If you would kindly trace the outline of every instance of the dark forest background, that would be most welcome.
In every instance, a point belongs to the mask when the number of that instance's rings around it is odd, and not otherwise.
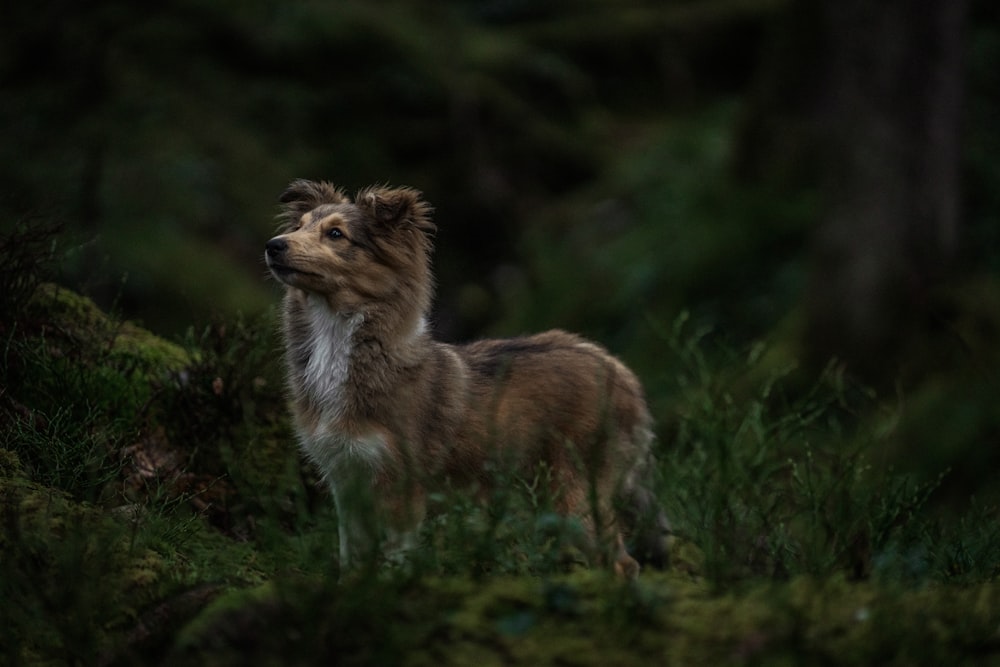
[[[829,364],[892,412],[887,460],[934,476],[947,467],[941,497],[961,505],[973,493],[997,498],[992,479],[1000,466],[1000,409],[996,405],[1000,323],[1000,8],[985,0],[679,0],[671,2],[498,0],[305,2],[170,0],[153,4],[109,1],[13,3],[0,27],[0,222],[7,229],[41,220],[60,223],[58,281],[169,338],[214,320],[271,313],[280,294],[261,262],[263,244],[273,232],[277,196],[293,178],[328,179],[351,190],[373,183],[408,184],[421,190],[436,208],[438,296],[433,324],[447,341],[562,326],[598,338],[635,367],[648,388],[659,421],[669,430],[676,369],[662,334],[682,319],[723,355],[751,350],[765,368],[807,385]]]

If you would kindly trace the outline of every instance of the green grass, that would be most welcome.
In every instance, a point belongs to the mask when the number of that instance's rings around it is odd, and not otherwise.
[[[377,552],[369,565],[345,576],[336,558],[337,515],[312,471],[301,463],[285,414],[272,321],[239,321],[209,326],[174,346],[97,312],[87,301],[37,283],[26,295],[1,288],[21,300],[16,316],[2,321],[3,357],[0,367],[0,643],[3,665],[337,664],[930,664],[1000,664],[1000,524],[995,507],[973,503],[960,512],[941,513],[934,500],[944,469],[920,476],[898,471],[884,453],[897,419],[868,389],[852,385],[834,364],[809,383],[776,368],[764,345],[734,350],[683,318],[654,332],[671,372],[655,384],[670,389],[652,397],[659,421],[655,490],[677,530],[668,571],[645,570],[637,583],[623,583],[601,568],[589,568],[577,547],[579,525],[552,512],[541,467],[535,477],[511,476],[484,507],[459,488],[431,498],[439,512],[423,526],[412,552]]]
[[[876,578],[946,581],[954,577],[994,578],[1000,569],[1000,545],[1000,532],[988,518],[995,510],[978,508],[978,521],[963,515],[956,524],[935,517],[926,507],[947,471],[924,477],[898,471],[883,455],[892,430],[883,427],[893,416],[880,412],[871,391],[850,384],[836,365],[831,365],[811,387],[789,393],[780,374],[761,368],[767,353],[756,346],[745,357],[728,352],[712,365],[703,352],[711,345],[705,332],[686,335],[683,317],[665,337],[678,359],[678,381],[681,389],[674,397],[672,430],[661,454],[662,500],[683,533],[703,550],[705,577],[721,586],[749,578],[782,579],[799,575],[828,576],[835,573],[856,580]],[[957,565],[949,550],[968,551],[961,546],[973,536],[978,556]]]

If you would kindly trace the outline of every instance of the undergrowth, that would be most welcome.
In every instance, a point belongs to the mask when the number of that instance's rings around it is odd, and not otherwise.
[[[643,571],[638,584],[623,586],[587,562],[579,547],[581,526],[555,513],[544,466],[531,476],[510,475],[483,504],[462,488],[431,496],[436,513],[424,523],[412,550],[375,553],[369,567],[343,573],[336,557],[337,515],[312,471],[301,463],[284,407],[273,321],[241,321],[211,325],[173,345],[96,312],[89,302],[44,284],[41,272],[53,243],[23,243],[27,227],[0,241],[0,259],[34,274],[0,278],[2,357],[0,361],[0,559],[0,632],[6,664],[278,664],[283,659],[460,664],[499,652],[506,661],[564,662],[597,646],[595,665],[661,656],[718,660],[762,649],[761,628],[789,643],[778,654],[836,655],[831,647],[792,619],[806,617],[835,636],[858,636],[860,656],[884,656],[888,639],[866,633],[837,609],[824,616],[803,594],[829,597],[856,615],[872,608],[902,614],[932,585],[986,586],[1000,574],[1000,526],[995,508],[976,505],[962,516],[944,521],[930,507],[940,477],[918,478],[897,472],[879,453],[895,419],[871,392],[850,382],[834,363],[809,385],[767,365],[764,345],[738,352],[682,319],[658,332],[671,393],[660,398],[655,492],[675,527],[669,572]],[[989,646],[989,618],[943,640],[946,646]],[[989,606],[990,587],[970,604]],[[562,643],[576,633],[592,644]],[[949,605],[950,624],[962,608]]]
[[[926,479],[900,472],[880,455],[895,420],[891,409],[881,405],[870,390],[852,383],[834,361],[807,389],[788,390],[792,369],[772,370],[763,361],[767,349],[758,343],[741,355],[728,348],[715,348],[709,331],[693,331],[683,315],[662,336],[677,360],[676,380],[679,387],[659,450],[661,477],[659,494],[681,533],[703,551],[703,574],[719,588],[750,578],[784,579],[804,574],[824,577],[836,572],[850,578],[918,581],[988,579],[1000,573],[1000,535],[995,508],[981,508],[954,523],[938,519],[926,506],[947,471]]]

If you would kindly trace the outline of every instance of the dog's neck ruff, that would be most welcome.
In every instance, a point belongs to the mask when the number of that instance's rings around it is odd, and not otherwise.
[[[377,432],[350,434],[341,430],[340,422],[348,416],[351,408],[350,371],[355,335],[366,319],[359,313],[336,313],[321,296],[307,294],[302,311],[304,332],[299,349],[306,361],[296,374],[293,382],[297,395],[308,407],[297,426],[301,449],[317,467],[323,478],[332,486],[348,471],[375,471],[381,467],[386,445],[382,436]]]
[[[307,310],[310,335],[307,339],[308,359],[303,372],[302,383],[310,402],[320,407],[326,419],[335,421],[342,417],[346,406],[346,388],[353,344],[353,336],[363,321],[363,316],[357,313],[347,314],[333,312],[322,298],[309,296]]]

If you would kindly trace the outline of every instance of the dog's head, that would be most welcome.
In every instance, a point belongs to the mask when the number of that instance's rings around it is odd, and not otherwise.
[[[422,200],[420,192],[411,188],[368,187],[360,191],[353,201],[340,189],[329,183],[295,180],[281,196],[283,226],[280,234],[266,242],[265,260],[273,275],[286,285],[324,296],[333,308],[341,312],[360,312],[368,305],[403,298],[429,300],[431,237],[436,228],[430,218],[431,206]]]

